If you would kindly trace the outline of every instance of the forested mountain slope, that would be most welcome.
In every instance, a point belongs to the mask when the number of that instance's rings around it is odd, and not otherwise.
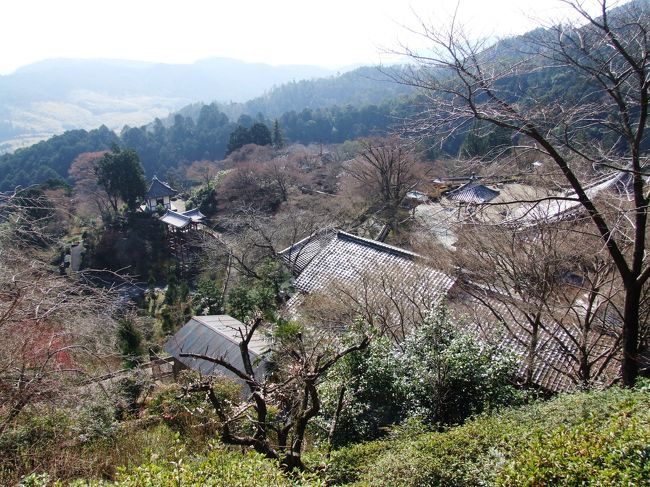
[[[338,143],[370,135],[380,135],[403,128],[406,121],[417,122],[418,113],[428,117],[420,127],[431,127],[430,108],[436,104],[419,96],[413,85],[427,85],[427,76],[439,74],[436,67],[428,67],[428,72],[404,67],[380,68],[361,68],[339,76],[307,81],[296,81],[276,87],[262,96],[240,104],[192,104],[165,120],[158,119],[147,125],[124,127],[118,138],[105,128],[89,132],[77,131],[0,158],[0,190],[41,182],[51,177],[68,178],[67,171],[74,158],[81,152],[107,149],[112,141],[134,149],[139,153],[148,176],[161,175],[182,164],[203,159],[218,160],[224,157],[231,133],[240,125],[249,127],[256,121],[266,123],[270,128],[276,118],[287,143]],[[525,35],[500,41],[480,53],[486,62],[498,68],[513,67],[509,75],[500,77],[495,86],[512,102],[525,104],[530,97],[546,99],[549,105],[559,99],[572,102],[583,109],[593,107],[584,127],[573,124],[572,129],[597,144],[604,136],[587,123],[592,118],[606,119],[608,109],[599,103],[600,89],[561,65],[534,66],[518,69],[529,54],[544,50],[544,37],[551,32],[539,29]],[[455,156],[462,150],[466,156],[482,156],[494,145],[510,146],[519,134],[499,131],[458,119],[456,127],[448,127],[452,136],[445,137],[442,152]],[[161,75],[161,84],[171,82],[174,76]],[[642,145],[645,151],[650,145],[647,135]],[[249,82],[250,76],[242,78],[243,85]],[[407,83],[398,83],[394,79],[402,79]],[[420,136],[428,137],[424,129]]]

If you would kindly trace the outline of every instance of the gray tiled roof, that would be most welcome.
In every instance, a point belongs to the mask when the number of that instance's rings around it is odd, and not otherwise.
[[[448,193],[447,198],[456,201],[467,203],[483,203],[488,202],[497,197],[500,193],[481,184],[477,184],[473,182],[470,182]]]
[[[448,301],[448,305],[456,315],[464,316],[466,329],[479,340],[496,345],[502,350],[513,353],[521,359],[518,372],[522,378],[526,370],[525,358],[530,337],[529,332],[518,323],[525,323],[525,316],[515,307],[506,305],[503,301],[485,296],[481,298],[501,316],[507,323],[503,323],[479,300],[463,292],[458,292]],[[555,323],[545,322],[544,328],[540,329],[532,379],[534,384],[546,390],[556,392],[569,391],[576,388],[577,364],[569,355],[577,353],[577,346],[566,330]],[[591,358],[599,357],[616,344],[612,336],[593,331],[590,335]],[[601,360],[597,360],[591,370],[596,371],[601,366],[606,367],[598,382],[607,384],[618,374],[619,362],[615,359],[607,365]]]
[[[245,333],[245,325],[237,320],[227,315],[210,315],[208,316],[193,316],[164,346],[164,350],[187,367],[200,372],[205,375],[219,374],[234,377],[233,373],[209,361],[188,357],[181,357],[180,353],[192,353],[221,358],[226,360],[239,369],[243,370],[243,364],[239,346],[242,339],[241,333]],[[270,348],[270,342],[257,330],[249,345],[249,354],[254,365],[257,361],[256,372],[264,370],[264,362],[258,360]]]
[[[177,190],[172,189],[167,183],[160,181],[155,175],[152,180],[149,188],[145,196],[146,199],[152,199],[161,198],[165,196],[173,196],[177,194]]]
[[[416,262],[417,254],[376,241],[360,237],[341,231],[337,231],[334,238],[326,245],[306,267],[295,282],[297,288],[304,292],[311,292],[319,290],[326,286],[331,280],[340,280],[349,281],[358,278],[363,272],[378,270],[397,277],[403,276],[422,266]],[[452,280],[441,272],[430,268],[430,276],[440,282],[444,288],[448,282],[451,287]]]
[[[442,272],[428,265],[417,254],[392,246],[360,237],[338,230],[304,268],[295,281],[295,286],[300,292],[294,295],[288,303],[289,312],[295,313],[303,300],[305,294],[322,292],[327,293],[370,293],[364,299],[374,307],[384,310],[384,317],[398,311],[391,308],[391,299],[398,297],[404,302],[411,298],[413,307],[431,308],[444,297],[453,284],[454,280]],[[405,315],[414,316],[419,310],[402,310],[400,314],[400,319]],[[408,299],[402,300],[405,294],[409,294]]]
[[[192,218],[176,212],[169,210],[159,218],[162,222],[177,228],[183,228],[192,222]]]
[[[195,208],[184,212],[182,214],[183,216],[188,217],[194,222],[199,222],[205,218],[205,215],[201,213],[199,209]]]
[[[320,253],[323,248],[329,244],[336,235],[336,230],[330,229],[323,229],[303,239],[280,252],[279,255],[282,259],[290,268],[295,275],[300,274],[311,261]]]

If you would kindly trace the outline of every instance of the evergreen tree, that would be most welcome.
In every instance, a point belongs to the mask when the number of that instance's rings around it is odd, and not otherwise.
[[[179,292],[178,288],[178,284],[176,276],[174,272],[170,272],[168,276],[168,282],[167,289],[165,293],[165,304],[174,304],[178,299]]]
[[[124,357],[125,365],[129,368],[136,368],[142,361],[143,350],[142,345],[142,337],[132,317],[125,317],[120,320],[118,330],[118,340],[121,352]]]
[[[135,210],[138,199],[144,195],[146,191],[146,183],[144,177],[144,172],[137,153],[131,149],[121,149],[115,144],[110,152],[105,154],[100,160],[97,166],[96,171],[99,185],[103,187],[108,196],[114,211],[117,212],[118,208],[118,198],[122,199],[131,211]]]
[[[279,120],[275,118],[273,126],[272,138],[273,146],[278,149],[284,147],[284,140],[281,128],[280,127]]]
[[[258,145],[262,146],[267,145],[271,145],[272,141],[272,137],[271,132],[265,123],[257,122],[252,126],[250,130],[251,138],[251,142]]]
[[[240,124],[231,134],[228,143],[226,155],[228,155],[243,146],[252,142],[251,134],[250,130]]]

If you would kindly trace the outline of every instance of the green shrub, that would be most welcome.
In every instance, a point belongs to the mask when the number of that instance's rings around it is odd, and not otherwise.
[[[523,403],[527,398],[527,394],[513,386],[512,381],[516,367],[515,360],[491,347],[481,345],[473,338],[460,331],[461,327],[448,315],[443,306],[432,312],[417,329],[408,335],[399,347],[386,339],[376,339],[365,352],[348,356],[330,372],[330,381],[322,386],[325,423],[333,415],[341,387],[345,387],[345,407],[337,425],[333,443],[338,446],[354,441],[379,438],[389,426],[411,419],[419,420],[431,430],[443,425],[461,423],[468,417],[486,410]]]
[[[166,461],[155,461],[135,468],[129,471],[122,469],[114,482],[97,481],[93,482],[80,481],[72,483],[70,487],[167,487],[190,486],[231,487],[288,487],[298,485],[307,487],[325,485],[313,476],[297,474],[295,478],[289,478],[284,475],[278,464],[252,452],[244,454],[222,450],[215,450],[202,459],[188,460],[180,450],[177,459]]]
[[[202,394],[183,394],[183,384],[189,383],[196,374],[186,370],[179,379],[180,384],[175,384],[162,388],[147,405],[147,410],[150,414],[160,417],[169,427],[190,439],[194,437],[207,438],[216,436],[220,423],[212,406]],[[214,380],[214,392],[218,397],[226,402],[235,403],[239,401],[241,392],[241,385],[231,380],[218,378]]]
[[[94,402],[83,406],[78,413],[73,428],[80,442],[84,443],[102,439],[114,438],[117,434],[119,425],[116,419],[116,411],[115,404],[104,397],[100,397]]]
[[[521,408],[508,410],[490,416],[486,414],[443,432],[415,434],[410,430],[398,431],[393,439],[355,445],[333,452],[327,475],[332,485],[357,482],[361,485],[384,486],[467,486],[490,485],[510,486],[529,485],[650,485],[650,391],[645,385],[633,390],[617,389],[560,396],[548,402],[537,402]]]
[[[579,424],[572,426],[563,425],[550,431],[541,431],[528,442],[525,450],[519,450],[498,477],[497,484],[506,486],[541,485],[592,485],[596,486],[615,485],[650,485],[650,414],[647,403],[643,404],[622,402],[617,410],[608,418],[592,417]]]
[[[505,355],[495,348],[481,345],[472,337],[460,331],[461,327],[450,317],[443,306],[433,311],[423,324],[406,337],[403,344],[404,351],[399,358],[400,366],[399,381],[403,399],[404,416],[420,418],[431,424],[459,424],[471,415],[502,406],[520,404],[525,400],[525,396],[511,384],[517,365],[512,356]]]

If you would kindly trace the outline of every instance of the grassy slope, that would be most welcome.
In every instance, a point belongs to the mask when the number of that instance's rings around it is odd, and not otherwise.
[[[150,463],[120,470],[114,482],[79,481],[70,485],[112,486],[117,487],[195,485],[218,486],[333,485],[382,486],[467,486],[490,485],[506,486],[579,485],[650,485],[650,382],[632,390],[610,390],[561,396],[556,399],[477,418],[443,432],[427,433],[404,427],[390,439],[354,445],[334,452],[326,471],[327,481],[318,473],[290,480],[282,475],[277,465],[252,452],[245,455],[216,446],[206,455],[188,453],[179,438],[160,459],[152,455]],[[26,485],[52,485],[42,478],[34,477]],[[313,457],[323,459],[318,451]]]

